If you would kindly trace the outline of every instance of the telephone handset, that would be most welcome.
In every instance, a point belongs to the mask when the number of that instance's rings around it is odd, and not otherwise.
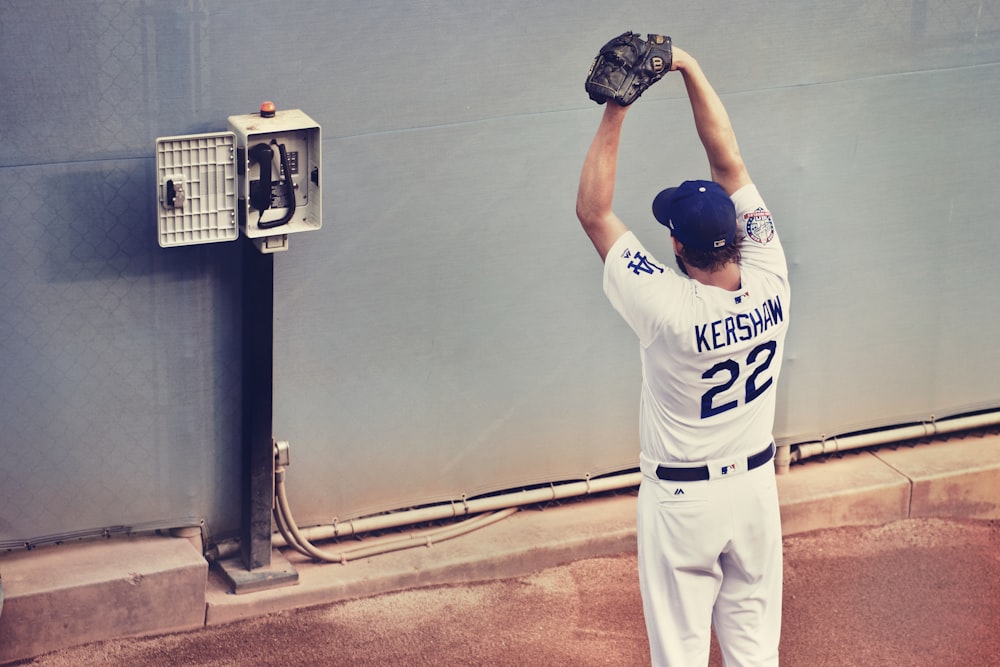
[[[285,145],[272,139],[270,143],[259,143],[249,149],[247,155],[249,160],[257,164],[259,169],[259,180],[249,182],[249,197],[250,205],[259,212],[257,226],[261,229],[269,229],[287,224],[295,214],[296,206],[294,186],[292,179],[292,173]],[[271,208],[273,200],[273,184],[272,177],[274,152],[271,146],[277,146],[278,150],[282,178],[280,182],[284,188],[284,202],[286,211],[282,217],[271,220],[263,220],[264,212]]]

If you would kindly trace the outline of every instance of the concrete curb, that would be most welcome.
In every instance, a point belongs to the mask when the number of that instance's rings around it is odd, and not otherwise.
[[[292,552],[283,554],[299,573],[298,584],[234,596],[186,538],[142,537],[43,548],[0,556],[6,601],[0,620],[0,662],[8,662],[75,645],[124,636],[165,633],[227,623],[264,614],[426,586],[449,585],[521,576],[576,560],[625,553],[635,549],[635,494],[618,494],[522,510],[506,520],[457,539],[343,564],[312,563]],[[777,477],[785,535],[846,526],[885,524],[908,518],[1000,519],[1000,435],[869,451],[856,451],[794,465],[789,474]]]

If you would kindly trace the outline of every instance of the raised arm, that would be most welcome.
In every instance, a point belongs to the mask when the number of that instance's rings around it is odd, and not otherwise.
[[[739,150],[729,116],[721,100],[695,59],[680,48],[674,47],[672,69],[681,72],[693,112],[697,131],[706,152],[710,166],[712,180],[719,183],[730,195],[751,181]]]
[[[577,217],[603,262],[612,246],[627,229],[623,222],[616,216],[612,209],[617,168],[617,160],[622,124],[628,108],[608,100],[598,129],[586,156],[580,178],[576,206]]]

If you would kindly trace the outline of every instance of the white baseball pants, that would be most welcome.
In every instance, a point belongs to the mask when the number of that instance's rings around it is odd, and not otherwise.
[[[782,597],[782,544],[779,509],[773,461],[748,472],[705,481],[685,482],[663,481],[656,477],[656,464],[641,457],[643,477],[638,496],[637,517],[639,579],[653,666],[688,667],[708,664],[713,624],[726,666],[777,666]]]

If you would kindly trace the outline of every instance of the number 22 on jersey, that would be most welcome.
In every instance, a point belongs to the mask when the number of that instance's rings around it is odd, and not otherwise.
[[[701,396],[701,418],[706,419],[735,408],[740,404],[739,398],[719,403],[720,395],[728,391],[744,377],[744,391],[742,396],[744,404],[748,404],[765,392],[773,384],[773,378],[769,375],[764,375],[774,359],[777,351],[777,342],[773,340],[759,344],[746,355],[745,364],[730,358],[716,364],[702,374],[703,379],[717,382]]]

